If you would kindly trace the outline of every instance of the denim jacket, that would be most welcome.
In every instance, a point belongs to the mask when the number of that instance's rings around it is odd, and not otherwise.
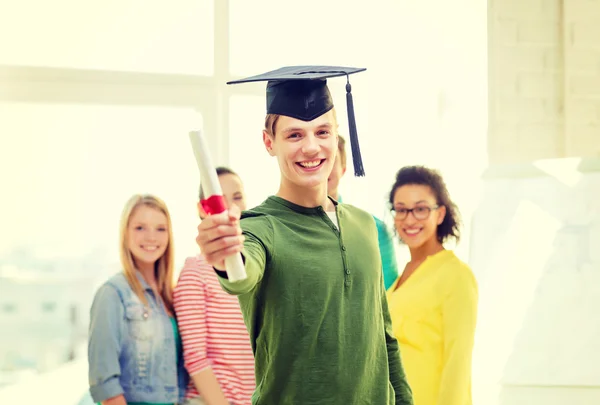
[[[95,403],[122,394],[127,402],[176,403],[183,400],[189,376],[184,368],[182,353],[177,351],[171,321],[163,306],[143,278],[137,274],[150,307],[145,307],[129,285],[123,273],[118,273],[98,289],[91,305],[88,350],[90,393]]]

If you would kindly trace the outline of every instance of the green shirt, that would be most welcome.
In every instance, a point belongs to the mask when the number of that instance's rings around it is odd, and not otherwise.
[[[257,387],[253,397],[253,405],[364,404],[389,405],[412,404],[412,398],[400,360],[398,344],[393,335],[382,278],[376,226],[371,215],[350,205],[335,203],[339,229],[332,222],[322,207],[312,208],[302,207],[272,195],[259,206],[243,213],[241,223],[245,239],[243,252],[248,279],[231,283],[219,271],[219,279],[225,291],[238,295],[254,353]]]
[[[399,276],[393,239],[385,223],[380,219],[374,216],[373,216],[377,228],[379,249],[382,262],[382,267],[385,290],[389,289]],[[338,195],[338,202],[343,202],[341,195]]]

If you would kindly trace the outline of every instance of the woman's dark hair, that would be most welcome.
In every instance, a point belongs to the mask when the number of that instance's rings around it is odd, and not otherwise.
[[[437,238],[440,243],[444,243],[449,238],[454,238],[457,243],[460,239],[460,214],[458,209],[451,199],[445,183],[440,173],[436,170],[421,166],[407,166],[402,168],[397,172],[395,182],[389,194],[389,205],[393,208],[394,195],[397,189],[405,185],[421,185],[428,186],[432,191],[436,199],[436,203],[440,206],[446,206],[446,214],[442,223],[437,228]]]
[[[225,175],[226,174],[230,174],[238,176],[233,170],[227,167],[221,166],[220,166],[216,168],[217,176]],[[199,197],[200,201],[204,200],[205,196],[202,187],[202,185],[200,185],[199,190]]]

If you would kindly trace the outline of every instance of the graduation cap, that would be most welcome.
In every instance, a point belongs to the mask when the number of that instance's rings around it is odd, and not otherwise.
[[[354,68],[334,66],[292,66],[282,68],[258,75],[238,80],[227,82],[227,84],[235,84],[252,82],[267,81],[266,99],[267,114],[275,114],[287,116],[305,121],[310,121],[326,113],[334,107],[332,98],[326,83],[326,78],[347,76],[346,93],[349,127],[349,136],[351,145],[355,176],[365,176],[364,172],[356,127],[353,102],[349,80],[349,74],[365,71],[367,68]]]

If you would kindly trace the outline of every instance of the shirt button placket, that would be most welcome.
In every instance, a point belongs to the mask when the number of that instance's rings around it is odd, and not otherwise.
[[[348,286],[350,285],[350,271],[347,265],[346,261],[344,261],[345,270],[344,268],[345,277],[344,275],[345,281],[345,285]],[[346,256],[345,255],[346,250],[347,250],[345,245],[342,245],[341,248],[342,251],[342,255]]]

